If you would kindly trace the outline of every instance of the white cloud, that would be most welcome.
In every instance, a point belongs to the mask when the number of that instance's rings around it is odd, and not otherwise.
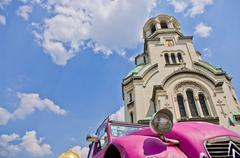
[[[26,5],[22,5],[24,6],[20,6],[16,13],[17,13],[17,15],[21,17],[25,20],[28,21],[29,15],[32,11],[32,6]]]
[[[196,15],[204,13],[205,9],[206,4],[207,5],[209,5],[213,4],[213,0],[191,0],[192,4],[192,8],[188,10],[187,15],[191,16],[189,17],[194,17]]]
[[[17,93],[18,97],[20,100],[20,106],[15,110],[13,114],[13,118],[16,119],[18,118],[23,119],[28,115],[34,112],[36,109],[41,110],[47,109],[52,112],[60,115],[64,115],[66,112],[66,111],[62,109],[52,101],[46,98],[45,99],[41,99],[39,95],[40,94],[34,93]]]
[[[5,16],[1,15],[0,16],[0,25],[6,25],[6,20]]]
[[[135,59],[136,55],[134,55],[130,57],[129,60],[131,62],[135,62]]]
[[[0,0],[0,9],[3,9],[5,5],[7,5],[12,1],[10,0]]]
[[[207,5],[211,5],[213,4],[213,0],[168,0],[169,4],[173,6],[175,10],[175,12],[185,12],[185,10],[187,10],[185,15],[187,16],[194,17],[197,15],[203,14],[205,10],[205,8]]]
[[[25,3],[38,4],[39,4],[44,0],[19,0],[20,2]]]
[[[44,156],[49,155],[52,153],[51,148],[52,147],[48,144],[43,143],[43,138],[41,138],[37,139],[37,133],[34,131],[29,131],[21,138],[19,135],[14,133],[9,135],[5,134],[0,135],[0,157],[13,157],[17,155],[18,153],[26,151],[25,152],[33,156],[40,157]]]
[[[211,57],[212,55],[212,53],[211,49],[207,48],[204,48],[203,51],[203,55],[206,57]]]
[[[135,63],[135,60],[136,56],[140,55],[138,54],[134,54],[128,58],[129,61]]]
[[[4,125],[8,123],[9,120],[11,119],[12,115],[13,114],[9,113],[6,109],[0,107],[0,125]]]
[[[52,147],[48,144],[45,144],[41,141],[43,141],[43,138],[39,138],[38,140],[36,135],[37,135],[35,131],[28,131],[30,132],[25,132],[27,133],[23,136],[21,146],[29,153],[34,156],[41,156],[50,155],[52,153],[51,148]]]
[[[0,135],[0,157],[11,157],[16,156],[17,153],[20,152],[20,146],[17,144],[15,144],[12,142],[17,141],[20,139],[19,135],[18,135],[14,133],[10,135],[5,135],[7,134]]]
[[[175,10],[175,12],[178,12],[176,13],[181,12],[185,11],[185,10],[188,6],[189,5],[189,1],[187,0],[168,0],[169,4],[173,6]]]
[[[5,6],[9,4],[11,1],[12,0],[0,0],[0,11],[5,9]],[[6,17],[2,15],[0,15],[0,25],[6,25]]]
[[[53,16],[46,18],[45,19],[40,30],[36,29],[34,33],[36,34],[46,54],[50,55],[54,63],[61,65],[66,65],[67,61],[83,50],[85,48],[90,48],[96,53],[102,53],[106,55],[111,55],[114,51],[123,56],[124,49],[134,47],[140,42],[142,42],[141,35],[142,27],[149,15],[151,11],[156,5],[156,0],[133,0],[131,1],[125,0],[69,0],[67,1],[48,1],[47,8],[53,9]],[[89,46],[89,40],[91,44]]]
[[[124,106],[122,106],[118,111],[110,116],[110,119],[118,121],[125,121],[124,108]]]
[[[76,153],[82,158],[87,158],[89,149],[88,147],[84,147],[82,148],[79,146],[74,146],[71,150]]]
[[[112,50],[102,45],[97,44],[99,43],[88,42],[87,45],[90,49],[91,47],[93,51],[98,54],[98,53],[102,53],[108,56],[112,54],[113,53]]]
[[[31,114],[36,110],[42,110],[46,109],[52,112],[57,114],[62,115],[66,114],[66,112],[63,108],[62,110],[59,105],[57,105],[52,101],[46,98],[45,99],[41,99],[38,93],[17,93],[17,95],[19,99],[19,107],[12,113],[9,112],[5,109],[0,107],[0,125],[4,125],[8,123],[9,120],[13,119],[23,119],[27,116]]]
[[[0,0],[0,11],[5,9],[5,6],[9,4],[12,0]],[[6,25],[7,22],[6,17],[0,14],[0,25]]]
[[[195,32],[194,33],[199,36],[203,38],[204,38],[208,37],[211,33],[212,31],[212,27],[208,26],[203,23],[198,24],[195,28]]]

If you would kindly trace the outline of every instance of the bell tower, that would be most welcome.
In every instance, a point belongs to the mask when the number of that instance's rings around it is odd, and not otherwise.
[[[194,36],[185,36],[181,31],[180,24],[175,17],[163,14],[150,18],[145,24],[143,28],[144,48],[143,53],[141,53],[135,57],[135,68],[123,79],[122,86],[125,109],[125,115],[126,121],[133,122],[137,122],[147,120],[157,111],[164,108],[171,110],[174,115],[174,121],[206,121],[222,125],[228,128],[228,119],[235,120],[240,126],[240,109],[238,100],[231,83],[231,78],[223,70],[212,65],[201,59],[201,53],[195,50],[192,40]]]
[[[192,65],[192,61],[201,59],[199,52],[195,51],[192,41],[193,36],[184,36],[181,32],[181,28],[180,24],[175,17],[170,16],[166,15],[160,15],[149,19],[145,24],[143,28],[143,37],[145,42],[144,55],[145,61],[153,63],[157,62],[161,62],[166,64],[163,66],[170,65],[183,65],[188,66],[192,66],[186,63],[191,63]],[[180,45],[186,45],[189,50],[187,54],[181,49],[185,49]],[[164,51],[166,52],[160,54],[163,58],[159,61],[159,57],[155,56],[158,55],[160,51]],[[137,66],[139,64],[138,60],[140,59],[136,58],[137,62]],[[190,62],[184,62],[183,58],[187,58],[185,60]],[[158,53],[156,51],[157,49]]]
[[[176,19],[174,17],[166,15],[160,15],[156,17],[154,17],[148,20],[145,24],[143,28],[143,37],[144,39],[153,38],[157,36],[155,35],[166,33],[173,33],[173,32],[181,34],[180,33],[180,25]]]

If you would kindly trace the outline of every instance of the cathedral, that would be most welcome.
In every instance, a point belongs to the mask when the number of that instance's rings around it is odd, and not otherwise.
[[[185,36],[181,31],[180,25],[176,18],[166,15],[159,15],[148,20],[143,27],[144,49],[142,53],[135,57],[135,68],[122,80],[122,89],[126,121],[136,123],[147,123],[153,114],[160,109],[167,108],[174,114],[174,122],[189,121],[205,121],[221,125],[234,130],[240,130],[240,105],[237,97],[231,82],[231,77],[220,68],[218,68],[201,59],[201,53],[195,50],[192,40],[194,36]]]

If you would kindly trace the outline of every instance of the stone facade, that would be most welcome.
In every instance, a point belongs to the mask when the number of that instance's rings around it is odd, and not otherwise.
[[[148,20],[144,26],[143,30],[144,44],[144,52],[136,57],[135,60],[136,67],[123,79],[122,87],[125,109],[125,117],[128,122],[142,122],[147,121],[149,117],[161,108],[168,108],[174,113],[174,122],[181,121],[193,121],[198,120],[212,122],[236,130],[240,128],[240,108],[238,100],[231,83],[231,79],[221,68],[217,68],[201,59],[201,54],[195,50],[192,40],[193,36],[184,36],[180,30],[180,25],[174,17],[166,15],[159,15]],[[231,126],[231,122],[235,124],[235,126]]]

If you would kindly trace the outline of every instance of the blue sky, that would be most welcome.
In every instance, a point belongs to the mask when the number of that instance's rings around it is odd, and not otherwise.
[[[62,152],[73,147],[84,156],[86,148],[85,136],[89,133],[93,133],[101,121],[107,116],[117,112],[123,105],[121,89],[121,81],[134,66],[132,60],[135,55],[143,51],[143,42],[141,38],[141,33],[144,23],[149,17],[161,14],[168,14],[176,17],[181,24],[182,32],[186,35],[194,35],[195,48],[201,52],[203,58],[210,63],[222,68],[233,78],[232,82],[238,97],[240,94],[239,48],[240,44],[239,37],[240,15],[239,11],[240,1],[236,0],[227,1],[223,0],[134,0],[64,0],[60,1],[46,0],[0,0],[0,157],[19,157],[29,158],[34,157],[55,158]],[[121,117],[121,110],[114,117]]]

